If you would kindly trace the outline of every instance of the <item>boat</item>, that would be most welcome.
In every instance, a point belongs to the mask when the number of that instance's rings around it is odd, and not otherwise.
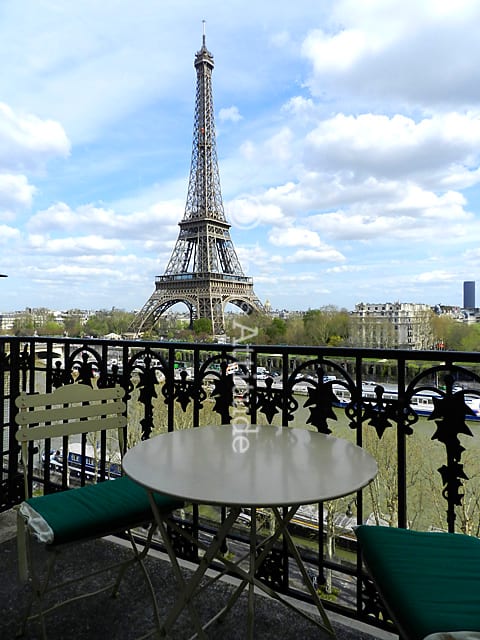
[[[369,381],[365,381],[362,385],[362,399],[367,402],[376,401],[378,396],[376,390],[378,386],[382,389],[382,402],[398,402],[398,391],[396,386]],[[443,397],[439,392],[428,390],[422,390],[412,396],[409,404],[418,416],[429,416],[435,408],[434,400]],[[332,405],[338,408],[344,408],[351,403],[351,391],[337,382],[335,376],[324,376],[323,383],[330,383],[334,396]],[[463,398],[465,403],[472,412],[465,415],[465,420],[480,420],[480,390],[478,396],[471,393],[466,393]],[[317,379],[313,377],[304,377],[293,386],[293,392],[297,395],[308,395],[313,385],[317,383]],[[242,379],[235,378],[234,399],[236,404],[244,403],[248,387]],[[282,382],[273,382],[271,386],[272,390],[282,390]],[[257,389],[265,389],[265,381],[257,383]],[[453,390],[454,394],[463,390],[460,386],[454,386]]]
[[[439,392],[422,390],[412,396],[410,400],[410,405],[417,415],[424,416],[429,416],[433,411],[435,407],[434,400],[443,398]],[[374,382],[366,382],[362,384],[362,398],[364,401],[377,400],[377,394],[376,389],[379,385],[383,391],[382,396],[382,400],[387,402],[392,401],[398,401],[398,391],[396,387],[387,385],[380,385]],[[464,415],[467,420],[480,420],[480,395],[465,394],[464,401],[472,413]],[[335,396],[334,405],[343,408],[351,402],[351,392],[342,386],[333,384],[332,389]],[[454,393],[461,391],[460,386],[453,389]]]
[[[68,449],[67,464],[71,477],[80,478],[84,472],[86,479],[93,481],[97,475],[98,480],[102,478],[99,466],[100,454],[95,452],[94,447],[90,444],[85,445],[85,456],[83,455],[81,443],[70,443]],[[52,472],[61,474],[63,470],[63,451],[60,449],[50,451],[49,466]],[[112,478],[121,477],[121,466],[120,462],[110,461],[106,476]],[[46,459],[45,452],[42,456],[42,460],[45,465]]]

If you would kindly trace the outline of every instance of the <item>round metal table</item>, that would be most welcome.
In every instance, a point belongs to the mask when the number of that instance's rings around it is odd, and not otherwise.
[[[140,443],[127,452],[122,460],[125,473],[151,493],[157,492],[180,498],[190,503],[226,506],[231,509],[205,553],[195,574],[187,584],[182,576],[169,537],[167,523],[151,499],[152,508],[178,580],[182,587],[182,593],[165,624],[165,632],[169,630],[185,606],[189,607],[198,637],[206,637],[204,631],[213,620],[202,626],[190,602],[212,560],[218,558],[221,546],[243,507],[249,507],[253,516],[250,531],[250,569],[247,573],[236,563],[223,559],[226,569],[242,578],[240,585],[228,604],[214,619],[224,615],[238,598],[242,590],[249,584],[248,637],[253,637],[254,614],[253,601],[254,586],[259,588],[278,600],[287,603],[282,597],[255,577],[255,573],[281,535],[285,539],[324,622],[319,625],[334,637],[334,632],[316,592],[311,584],[299,553],[286,527],[301,505],[335,499],[358,491],[374,479],[377,473],[377,463],[367,451],[346,440],[303,429],[242,424],[208,426],[170,432]],[[256,508],[271,507],[276,518],[276,531],[262,545],[260,553],[257,545]]]

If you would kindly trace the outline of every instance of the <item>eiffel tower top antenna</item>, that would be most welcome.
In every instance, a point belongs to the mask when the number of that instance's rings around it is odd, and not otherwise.
[[[130,328],[136,335],[151,328],[166,309],[182,301],[190,311],[190,325],[196,319],[205,318],[211,321],[213,335],[225,334],[224,309],[227,304],[233,304],[249,314],[253,312],[265,313],[265,309],[253,291],[253,279],[244,275],[229,233],[230,226],[224,213],[217,157],[212,84],[213,56],[206,47],[205,20],[203,20],[202,48],[195,54],[194,65],[197,76],[193,140],[189,182],[184,217],[179,223],[180,233],[163,276],[156,276],[155,291],[134,320]]]

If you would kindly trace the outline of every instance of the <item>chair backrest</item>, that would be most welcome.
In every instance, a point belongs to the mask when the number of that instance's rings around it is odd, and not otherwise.
[[[92,388],[86,385],[76,383],[63,386],[49,393],[27,395],[24,391],[16,398],[16,406],[20,409],[16,417],[16,422],[20,427],[16,434],[16,438],[21,444],[25,483],[25,494],[28,498],[28,442],[101,431],[115,428],[118,432],[118,439],[121,455],[124,451],[123,440],[123,429],[128,421],[125,415],[126,406],[123,400],[124,390],[118,386],[104,389]]]

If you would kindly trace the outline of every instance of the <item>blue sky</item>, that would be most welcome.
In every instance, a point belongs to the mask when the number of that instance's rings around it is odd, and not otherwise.
[[[202,20],[206,20],[207,46],[216,59],[213,80],[218,154],[223,198],[231,235],[245,273],[253,277],[256,294],[274,308],[305,309],[331,305],[353,309],[357,302],[418,302],[462,305],[463,280],[477,280],[480,264],[480,3],[476,0],[313,0],[248,2],[236,0],[136,0],[2,0],[0,14],[0,271],[10,277],[0,280],[0,312],[43,306],[55,309],[139,309],[153,292],[155,275],[162,275],[176,240],[186,200],[191,153],[196,78],[192,60],[202,41]]]

